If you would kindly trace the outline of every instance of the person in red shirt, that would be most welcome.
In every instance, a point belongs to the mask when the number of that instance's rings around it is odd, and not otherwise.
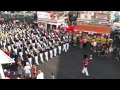
[[[36,76],[36,66],[34,64],[32,67],[32,72],[34,79]]]
[[[9,56],[10,56],[10,52],[8,50],[4,50],[4,53]]]
[[[83,68],[82,73],[84,74],[85,72],[86,76],[89,76],[87,68],[88,66],[89,61],[86,54],[85,56],[84,54],[83,61]]]
[[[80,39],[79,44],[80,42],[80,47],[82,50],[83,46],[83,42],[84,43],[82,39]]]

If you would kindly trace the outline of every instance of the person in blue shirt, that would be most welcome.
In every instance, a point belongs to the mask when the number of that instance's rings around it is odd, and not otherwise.
[[[17,68],[18,74],[21,75],[23,74],[23,66],[20,64]]]
[[[55,74],[53,73],[51,73],[51,78],[49,79],[55,79]]]

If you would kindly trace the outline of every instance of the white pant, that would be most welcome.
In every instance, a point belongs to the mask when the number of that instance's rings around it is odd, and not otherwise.
[[[89,76],[88,72],[87,67],[83,67],[82,73],[85,73],[87,77],[88,76]]]
[[[5,50],[5,45],[7,44],[3,43],[4,48]]]
[[[39,65],[38,60],[38,56],[35,56],[35,62],[38,66]]]
[[[30,42],[31,43],[32,43],[31,39]]]
[[[43,64],[44,62],[43,57],[43,53],[40,53],[40,59]]]
[[[35,43],[32,43],[33,46],[35,46]]]
[[[66,43],[67,50],[69,50],[69,43]]]
[[[67,52],[66,44],[63,44],[63,51]]]
[[[48,60],[48,52],[47,51],[43,54],[45,54],[45,60],[49,61]]]
[[[51,60],[53,57],[53,51],[51,50],[49,51],[50,55]]]
[[[15,45],[20,46],[20,43],[18,42],[15,43],[17,44]]]
[[[15,54],[17,55],[17,49],[14,49]]]
[[[0,43],[2,46],[2,40]]]
[[[31,58],[28,58],[29,63],[32,67],[32,57],[30,57]]]
[[[61,54],[61,46],[58,46],[58,53]]]
[[[57,48],[55,48],[53,49],[54,53],[54,56],[58,55],[57,54]]]
[[[19,52],[20,59],[23,61],[23,53],[21,52]]]
[[[11,46],[9,44],[8,49],[11,53]]]

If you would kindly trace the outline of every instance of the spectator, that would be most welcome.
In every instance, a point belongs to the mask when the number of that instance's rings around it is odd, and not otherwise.
[[[84,48],[83,47],[83,43],[84,45],[83,39],[80,39],[80,43],[79,41],[80,45],[80,49]]]
[[[11,79],[13,78],[13,75],[10,69],[8,69],[6,73],[5,77],[7,77]]]
[[[55,77],[54,73],[51,73],[51,78],[49,79],[55,79]]]
[[[44,74],[45,73],[41,72],[41,70],[38,70],[38,74],[36,79],[44,79]]]
[[[84,41],[83,46],[83,48],[86,48],[87,40],[87,38],[85,36],[83,43]]]
[[[24,67],[24,71],[25,79],[27,79],[31,78],[31,67],[28,62],[26,62],[26,66]]]
[[[17,79],[23,79],[22,75],[18,75]]]
[[[20,65],[17,67],[18,74],[21,75],[23,74],[23,68],[22,64],[18,64]]]
[[[9,56],[10,56],[10,52],[6,49],[5,48],[4,53]]]
[[[32,70],[33,78],[37,77],[36,76],[36,66],[34,65],[32,66]]]
[[[96,52],[96,49],[97,43],[94,39],[93,44],[93,52]]]

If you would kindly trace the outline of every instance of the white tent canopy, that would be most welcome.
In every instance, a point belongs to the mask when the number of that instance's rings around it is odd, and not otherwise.
[[[0,73],[3,79],[5,79],[5,76],[3,71],[2,64],[14,63],[15,61],[12,59],[1,50],[0,51]]]
[[[14,63],[14,60],[12,59],[1,50],[0,51],[0,64],[3,64]]]

